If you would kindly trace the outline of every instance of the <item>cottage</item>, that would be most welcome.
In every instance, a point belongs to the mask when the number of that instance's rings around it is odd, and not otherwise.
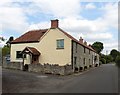
[[[85,40],[84,43],[82,37],[78,40],[73,37],[66,32],[59,28],[59,21],[57,20],[51,20],[51,26],[49,29],[45,29],[33,30],[29,31],[11,42],[11,62],[21,62],[24,64],[22,65],[29,64],[34,64],[39,63],[43,64],[45,63],[54,64],[58,64],[61,66],[63,66],[67,64],[71,65],[74,71],[77,70],[79,71],[80,70],[94,66],[97,64],[99,65],[99,56],[96,52],[91,46],[92,45],[87,45],[87,43]]]

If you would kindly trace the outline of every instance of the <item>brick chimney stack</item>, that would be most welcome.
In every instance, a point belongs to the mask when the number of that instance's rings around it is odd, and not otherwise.
[[[79,42],[83,43],[83,39],[84,38],[80,37]]]
[[[55,20],[51,20],[51,28],[58,28],[59,20],[57,19]]]
[[[91,47],[91,44],[89,44],[89,47]]]

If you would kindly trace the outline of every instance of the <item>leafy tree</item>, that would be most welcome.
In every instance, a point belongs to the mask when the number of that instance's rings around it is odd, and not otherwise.
[[[12,35],[6,43],[8,47],[9,45],[10,47],[11,42],[12,40],[13,42],[14,38]]]
[[[106,64],[106,62],[105,58],[100,58],[100,62],[102,62],[102,64]]]
[[[5,38],[1,37],[0,36],[0,41],[5,41]]]
[[[117,50],[113,49],[114,50],[111,50],[110,54],[113,58],[113,60],[114,62],[116,58],[119,54],[119,52]]]
[[[113,59],[111,55],[107,55],[105,56],[106,62],[107,63],[109,63],[113,61]]]
[[[7,56],[5,55],[10,54],[10,47],[6,45],[2,48],[2,56]]]
[[[117,66],[120,67],[120,56],[117,56],[115,60]]]
[[[102,42],[96,42],[92,44],[92,48],[95,49],[98,54],[100,54],[104,47]]]

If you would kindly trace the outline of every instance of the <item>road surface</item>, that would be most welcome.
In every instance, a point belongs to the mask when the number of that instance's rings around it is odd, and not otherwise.
[[[115,65],[111,64],[106,64],[99,67],[90,69],[90,70],[82,72],[83,73],[77,73],[73,75],[66,76],[50,75],[41,74],[22,71],[16,70],[3,69],[2,82],[3,84],[2,89],[3,93],[118,93],[118,69]]]

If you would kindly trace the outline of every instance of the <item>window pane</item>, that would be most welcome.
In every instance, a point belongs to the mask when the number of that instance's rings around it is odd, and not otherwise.
[[[22,54],[20,52],[22,51],[16,51],[16,58],[22,58]]]
[[[64,48],[64,39],[60,39],[62,40],[57,40],[57,48]]]

